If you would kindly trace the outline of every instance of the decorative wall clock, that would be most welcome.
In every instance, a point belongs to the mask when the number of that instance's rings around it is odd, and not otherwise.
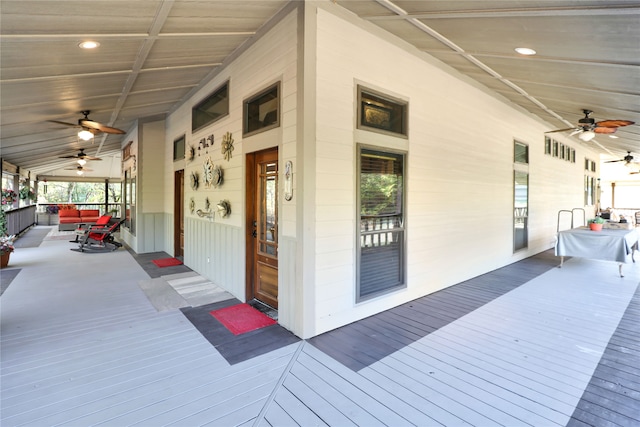
[[[207,157],[203,164],[203,177],[204,185],[208,188],[212,186],[213,182],[213,174],[214,166],[212,161],[210,157]]]
[[[216,165],[213,170],[213,176],[212,185],[215,187],[222,185],[223,181],[223,172],[222,168],[218,165]]]
[[[197,171],[193,171],[190,175],[190,185],[191,187],[194,191],[198,189],[199,185],[199,181],[200,179],[199,175]]]

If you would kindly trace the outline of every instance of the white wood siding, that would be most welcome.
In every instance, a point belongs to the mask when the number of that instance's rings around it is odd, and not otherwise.
[[[167,147],[172,146],[175,137],[186,133],[186,145],[197,147],[199,140],[213,134],[215,139],[214,145],[191,161],[184,161],[185,179],[185,264],[242,300],[245,300],[245,183],[244,154],[272,147],[278,147],[282,172],[286,160],[292,160],[296,169],[297,47],[297,12],[292,12],[286,16],[230,64],[226,64],[222,70],[190,100],[170,115],[167,120]],[[281,81],[281,127],[243,139],[242,133],[243,100],[278,81]],[[192,134],[191,129],[191,108],[228,80],[230,81],[230,115]],[[284,180],[281,179],[279,214],[281,236],[296,237],[296,198],[290,202],[284,202],[282,195]],[[213,210],[220,200],[227,199],[231,205],[231,216],[222,219],[217,214],[211,219],[201,218],[188,210],[191,198],[195,200],[196,210],[204,209],[207,197]],[[224,184],[217,188],[205,188],[202,181],[203,162],[210,156],[214,164],[222,167],[224,174]],[[285,256],[280,258],[280,286],[295,292],[295,283],[289,283],[293,277],[289,272],[295,265],[295,257]],[[231,132],[234,140],[234,150],[230,161],[225,161],[220,149],[223,136],[227,132]],[[196,192],[191,189],[189,184],[191,172],[198,172],[201,178],[200,187]],[[291,314],[280,319],[281,324],[286,325],[287,319],[296,317]],[[165,203],[165,210],[171,210],[174,203]],[[294,242],[291,246],[295,252],[296,247]],[[171,156],[172,150],[168,150],[167,156]],[[294,186],[294,194],[299,190]]]
[[[316,197],[317,206],[316,233],[316,334],[326,331],[515,261],[550,247],[554,236],[557,210],[582,207],[583,156],[597,157],[574,142],[578,161],[574,164],[544,155],[544,131],[550,127],[443,66],[432,65],[435,61],[399,42],[390,43],[363,29],[367,23],[354,25],[320,8],[318,12],[317,57],[317,131],[316,160],[317,174]],[[355,304],[357,208],[356,204],[356,169],[357,143],[407,150],[407,220],[407,289],[359,305]],[[359,83],[409,101],[409,140],[355,130],[356,87]],[[514,254],[512,237],[513,217],[513,139],[529,144],[530,151],[529,249]]]
[[[240,299],[244,298],[245,291],[244,282],[244,239],[240,228],[227,226],[220,223],[198,220],[187,216],[185,220],[185,242],[190,241],[190,245],[185,245],[184,261],[189,260],[189,267],[196,271]]]

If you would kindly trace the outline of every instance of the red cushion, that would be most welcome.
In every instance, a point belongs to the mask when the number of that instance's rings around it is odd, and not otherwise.
[[[72,209],[65,209],[59,211],[59,217],[62,218],[66,218],[71,217],[76,219],[80,218],[80,213],[78,210]]]
[[[81,210],[79,211],[81,218],[89,217],[93,217],[98,218],[100,215],[100,211],[98,210],[89,209],[85,210]]]
[[[113,217],[110,215],[103,215],[97,220],[95,225],[107,225],[111,219]]]

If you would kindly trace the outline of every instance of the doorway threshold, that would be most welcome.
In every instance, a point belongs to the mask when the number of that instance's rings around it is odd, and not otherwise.
[[[278,320],[278,310],[268,305],[263,302],[256,299],[251,300],[246,303],[276,321]]]

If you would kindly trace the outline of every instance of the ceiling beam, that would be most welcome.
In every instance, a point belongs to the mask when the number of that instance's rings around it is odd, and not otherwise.
[[[640,14],[640,5],[607,5],[605,6],[565,7],[554,7],[536,8],[502,9],[473,10],[461,11],[440,11],[399,15],[385,15],[367,16],[362,18],[371,21],[382,21],[412,19],[470,19],[493,18],[534,17],[585,16],[603,16],[636,15]]]

